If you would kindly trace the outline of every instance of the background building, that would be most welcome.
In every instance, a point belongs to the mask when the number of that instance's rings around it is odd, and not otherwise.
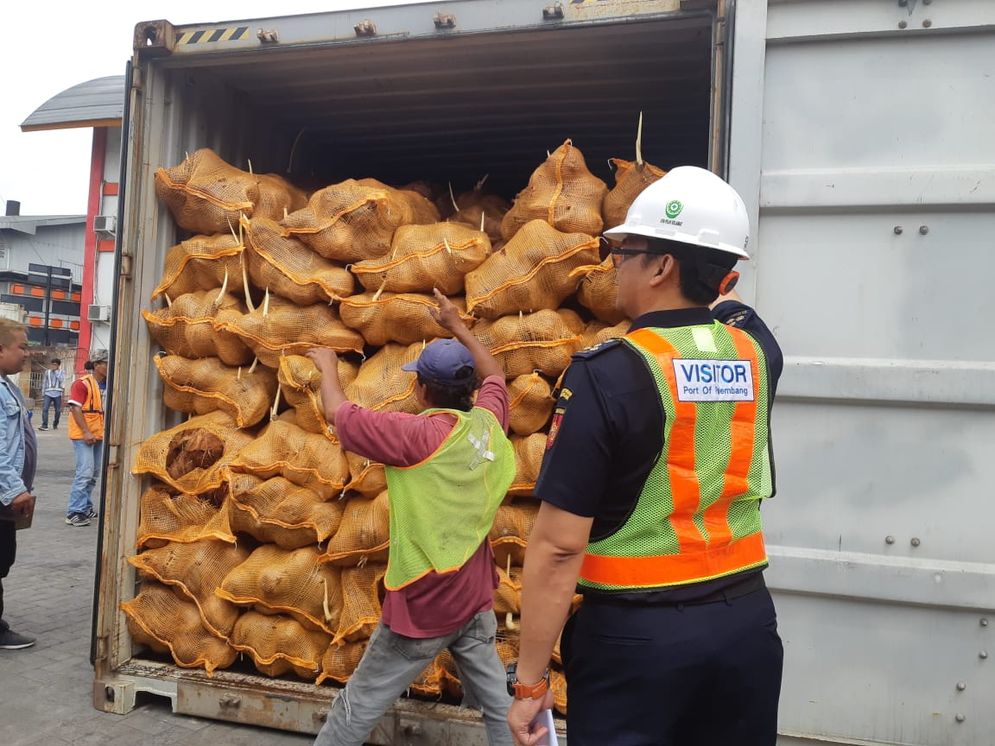
[[[90,177],[87,211],[83,218],[82,265],[79,277],[79,323],[76,368],[78,372],[92,352],[110,349],[110,318],[115,286],[114,257],[120,165],[121,127],[125,95],[124,76],[110,76],[89,81],[69,88],[50,99],[32,113],[20,126],[23,132],[86,127],[93,129]]]

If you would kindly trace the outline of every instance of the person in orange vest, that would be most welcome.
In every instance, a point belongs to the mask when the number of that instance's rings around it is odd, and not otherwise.
[[[107,353],[96,353],[87,365],[91,372],[76,380],[71,387],[68,404],[70,409],[69,436],[73,443],[75,451],[75,477],[71,488],[65,522],[68,526],[78,527],[87,526],[97,514],[92,501],[92,494],[102,462],[104,427],[104,404],[108,362]]]
[[[519,660],[508,669],[509,686],[515,697],[507,719],[517,744],[537,744],[546,732],[540,710],[550,706],[548,664],[558,636],[569,698],[567,729],[570,746],[621,744],[774,746],[783,657],[774,606],[761,574],[767,565],[760,510],[761,502],[775,493],[769,416],[783,360],[777,341],[752,308],[734,292],[736,261],[748,258],[749,221],[743,200],[726,182],[704,169],[680,166],[646,188],[633,202],[624,224],[604,232],[617,272],[617,304],[633,322],[627,335],[575,354],[560,391],[535,494],[543,501],[528,544],[524,566]],[[566,620],[575,590],[584,595],[579,611]]]

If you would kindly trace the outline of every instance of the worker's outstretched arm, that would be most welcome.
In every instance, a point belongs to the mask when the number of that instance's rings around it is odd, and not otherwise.
[[[456,339],[468,348],[474,360],[475,369],[478,377],[482,380],[493,375],[504,377],[504,370],[486,347],[476,338],[463,321],[456,306],[436,288],[434,294],[439,305],[437,309],[431,309],[432,318],[441,326],[451,332]]]
[[[334,350],[327,348],[313,348],[306,353],[322,374],[320,387],[324,414],[328,423],[334,425],[337,410],[347,399],[340,380],[338,370],[338,357]]]

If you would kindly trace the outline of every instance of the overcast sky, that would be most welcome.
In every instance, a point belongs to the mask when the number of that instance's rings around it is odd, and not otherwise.
[[[104,5],[57,0],[54,4],[32,0],[0,0],[0,26],[5,32],[0,48],[0,191],[0,215],[6,200],[20,200],[23,215],[84,214],[86,209],[92,129],[57,130],[22,133],[19,126],[39,105],[75,84],[110,75],[123,75],[129,57],[134,26],[140,21],[164,18],[175,24],[203,23],[272,16],[277,9],[281,15],[413,3],[419,0],[323,0],[284,0],[280,2],[253,0],[139,0]]]

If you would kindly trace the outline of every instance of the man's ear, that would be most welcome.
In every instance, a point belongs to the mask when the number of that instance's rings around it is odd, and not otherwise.
[[[651,264],[651,274],[649,280],[650,287],[658,287],[664,283],[677,272],[677,263],[673,256],[669,254],[665,254],[661,256],[653,258]]]

